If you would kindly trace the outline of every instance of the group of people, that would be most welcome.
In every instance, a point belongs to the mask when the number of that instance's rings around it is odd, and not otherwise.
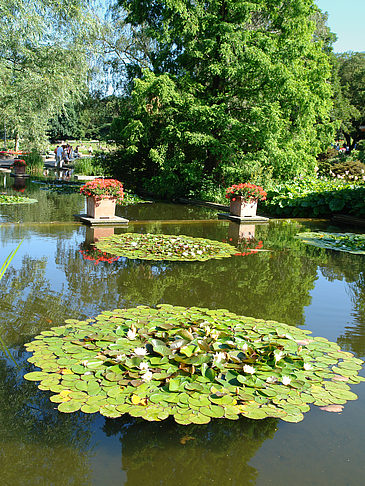
[[[72,146],[68,144],[63,144],[65,145],[57,145],[56,149],[54,150],[55,156],[55,166],[60,168],[64,165],[62,164],[67,164],[74,159],[80,157],[79,149],[78,145],[74,150]]]

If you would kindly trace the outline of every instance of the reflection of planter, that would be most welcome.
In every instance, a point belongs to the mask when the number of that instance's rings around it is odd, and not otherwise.
[[[255,238],[255,224],[241,224],[234,222],[230,222],[229,225],[228,237],[229,241],[236,245],[238,244],[240,240],[245,239],[251,239]]]
[[[94,226],[90,227],[86,227],[86,231],[85,244],[88,245],[92,244],[100,240],[100,238],[106,237],[115,235],[114,234],[114,227],[106,226]]]
[[[25,175],[26,170],[26,166],[14,166],[15,176],[20,176]]]
[[[96,219],[110,219],[115,217],[116,199],[115,197],[106,197],[102,199],[98,199],[94,197],[87,197],[87,216]]]
[[[235,198],[230,200],[230,213],[235,216],[242,217],[255,217],[257,209],[257,201],[248,202],[244,200],[243,196],[236,196]]]
[[[16,175],[14,178],[14,184],[13,186],[14,190],[23,192],[25,188],[26,182],[26,178],[25,178],[21,176],[19,177]]]

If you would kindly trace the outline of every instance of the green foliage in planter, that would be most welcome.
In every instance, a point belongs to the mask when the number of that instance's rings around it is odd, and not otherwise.
[[[27,165],[27,169],[31,172],[38,172],[43,170],[44,166],[44,162],[42,157],[40,153],[36,149],[32,149],[29,154],[22,156],[25,161]]]
[[[365,216],[365,188],[364,184],[352,184],[337,180],[303,178],[290,183],[279,185],[273,190],[268,191],[267,200],[260,203],[260,208],[264,208],[264,211],[272,215],[292,217],[311,217],[328,216],[334,213],[339,212],[347,214],[355,214],[359,216]]]
[[[176,235],[151,234],[126,233],[103,238],[96,243],[96,248],[108,253],[119,256],[135,259],[182,261],[203,261],[211,259],[219,259],[229,257],[237,252],[236,248],[226,243],[200,238],[195,238],[182,235],[174,236]]]
[[[213,418],[238,419],[240,415],[255,419],[274,417],[290,422],[300,422],[311,403],[323,407],[339,406],[357,398],[347,383],[358,383],[364,379],[357,374],[363,362],[347,352],[341,351],[338,345],[320,337],[307,337],[310,332],[273,321],[265,321],[236,315],[226,310],[212,310],[195,307],[188,308],[160,304],[157,309],[141,306],[130,309],[116,309],[86,321],[68,320],[65,325],[43,332],[25,347],[35,355],[27,359],[43,370],[28,373],[23,377],[31,381],[40,381],[39,389],[52,391],[51,401],[58,404],[59,411],[69,413],[80,410],[86,413],[99,413],[112,418],[127,414],[150,421],[163,420],[172,415],[179,424],[206,424]]]
[[[339,251],[365,255],[365,234],[345,233],[337,233],[315,232],[304,232],[297,235],[301,240],[308,244],[320,247]]]
[[[36,199],[32,199],[27,197],[18,195],[14,195],[0,194],[0,205],[3,204],[29,204],[33,203],[38,202]]]

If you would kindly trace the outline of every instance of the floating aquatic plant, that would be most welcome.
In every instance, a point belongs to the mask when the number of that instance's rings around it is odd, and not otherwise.
[[[210,259],[219,259],[231,256],[237,252],[236,248],[226,243],[200,238],[195,238],[182,235],[177,236],[173,235],[155,234],[126,233],[103,238],[96,243],[96,247],[101,250],[114,255],[135,259],[160,260],[187,261],[204,261]]]
[[[302,239],[305,243],[316,246],[329,249],[352,253],[353,254],[365,254],[365,234],[345,233],[307,232],[297,234],[298,238]]]
[[[152,421],[163,420],[172,415],[178,424],[207,423],[213,418],[238,419],[240,415],[254,419],[274,417],[290,422],[299,422],[312,403],[321,407],[343,404],[358,397],[350,389],[349,385],[365,379],[357,375],[363,361],[340,349],[338,345],[320,337],[309,337],[310,331],[299,329],[280,323],[239,316],[226,310],[212,310],[195,307],[187,308],[161,304],[157,309],[145,306],[104,312],[95,318],[84,321],[67,320],[66,325],[43,332],[25,347],[34,353],[28,360],[43,370],[26,373],[25,378],[32,381],[40,381],[39,389],[52,391],[51,401],[57,403],[59,411],[68,413],[80,410],[86,413],[98,412],[107,417],[118,417],[126,413]]]
[[[0,194],[0,205],[3,204],[29,204],[33,203],[38,202],[36,199],[32,199],[27,197],[18,195],[14,195]]]

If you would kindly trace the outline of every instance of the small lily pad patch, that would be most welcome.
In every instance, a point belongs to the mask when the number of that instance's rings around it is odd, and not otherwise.
[[[110,254],[133,259],[159,260],[182,261],[203,261],[211,259],[219,259],[229,257],[237,252],[236,248],[226,243],[200,238],[195,238],[182,235],[177,236],[160,234],[153,234],[126,233],[103,238],[95,244],[97,249]]]
[[[65,325],[43,332],[25,347],[34,354],[27,360],[42,369],[25,374],[25,379],[40,382],[39,389],[53,391],[51,398],[61,412],[70,413],[80,410],[85,413],[99,413],[110,418],[119,417],[126,413],[150,421],[161,421],[172,415],[178,424],[206,424],[213,418],[236,420],[242,415],[254,419],[274,417],[290,422],[300,422],[312,403],[328,410],[340,410],[333,405],[342,405],[357,398],[347,385],[365,380],[357,374],[364,363],[350,353],[341,351],[338,345],[323,338],[309,337],[310,332],[273,321],[266,321],[236,315],[226,310],[212,310],[195,307],[187,308],[164,304],[154,308],[140,306],[136,308],[107,311],[88,321],[67,320]],[[341,382],[337,379],[342,369],[345,373]]]
[[[31,204],[37,202],[39,202],[35,199],[29,198],[24,196],[16,195],[14,195],[0,194],[0,205],[3,204]]]
[[[345,233],[306,232],[297,234],[297,237],[303,240],[303,242],[308,244],[323,248],[346,252],[354,254],[361,254],[365,255],[365,234]]]

